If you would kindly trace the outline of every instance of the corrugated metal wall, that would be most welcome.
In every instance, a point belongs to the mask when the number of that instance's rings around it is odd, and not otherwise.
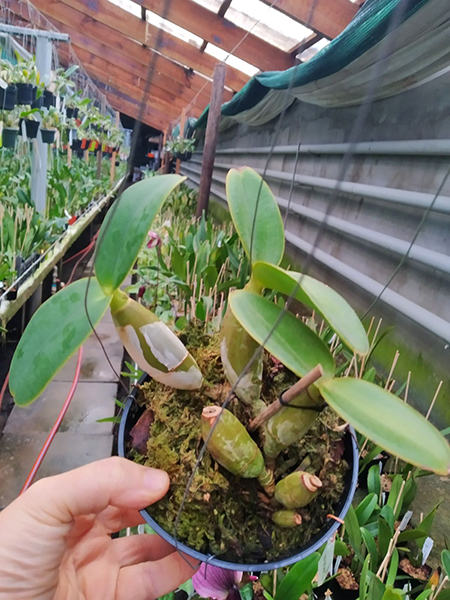
[[[358,117],[358,108],[328,109],[297,102],[287,111],[266,172],[266,179],[277,198],[283,214],[289,198],[294,168],[296,173],[286,232],[288,254],[296,266],[303,265],[319,234],[314,257],[309,263],[308,272],[338,289],[362,315],[387,281],[407,250],[418,226],[442,183],[450,163],[450,74],[446,74],[424,85],[392,98],[374,103],[360,133],[360,142],[350,160],[340,192],[336,191],[336,180],[340,178],[349,140]],[[396,376],[400,382],[412,370],[413,398],[423,409],[427,407],[441,378],[445,382],[432,416],[439,422],[450,422],[450,388],[447,374],[450,350],[450,177],[445,183],[406,261],[371,314],[383,318],[383,325],[395,325],[395,331],[386,339],[377,352],[377,360],[387,368],[397,348],[401,351]],[[224,184],[227,171],[231,166],[247,165],[263,171],[277,124],[276,120],[262,127],[254,128],[237,125],[221,133],[214,173],[212,197],[224,204]],[[198,184],[201,168],[201,152],[181,168],[193,185]],[[326,224],[321,227],[321,222],[328,211]]]

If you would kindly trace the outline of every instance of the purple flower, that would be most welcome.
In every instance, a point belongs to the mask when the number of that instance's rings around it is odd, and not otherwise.
[[[147,246],[149,249],[154,248],[161,245],[161,239],[159,235],[155,232],[153,231],[149,231],[148,233],[149,241],[147,242]]]
[[[203,598],[210,598],[214,600],[240,600],[239,585],[243,576],[243,572],[228,570],[213,566],[203,563],[197,573],[193,576],[192,580],[195,591]]]

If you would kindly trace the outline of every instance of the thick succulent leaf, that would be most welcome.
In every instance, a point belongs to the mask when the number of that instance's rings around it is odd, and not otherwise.
[[[58,371],[90,334],[92,330],[85,312],[85,298],[88,279],[82,279],[68,286],[47,300],[35,313],[20,340],[11,363],[10,380],[10,389],[16,403],[21,406],[27,405],[37,398]],[[92,277],[89,287],[87,300],[88,314],[94,326],[99,322],[109,305],[111,298],[104,293],[96,279]]]
[[[346,345],[360,355],[365,355],[369,350],[369,342],[364,328],[356,313],[350,305],[341,295],[325,284],[311,277],[295,272],[287,271],[274,265],[263,262],[256,262],[253,267],[252,277],[260,286],[278,291],[289,296],[294,295],[296,299],[314,310],[322,316]]]
[[[327,403],[345,420],[354,426],[358,431],[389,452],[407,462],[438,474],[447,475],[450,470],[450,446],[441,433],[417,411],[396,396],[376,385],[360,379],[346,378],[326,380],[322,377],[318,383],[320,391]]]
[[[245,291],[236,291],[230,297],[230,306],[237,319],[252,337],[260,344],[264,343],[265,349],[278,359],[289,369],[301,377],[318,365],[320,363],[324,371],[324,378],[333,376],[335,367],[333,358],[326,344],[306,325],[291,313],[284,310],[270,301],[256,294]],[[266,343],[265,340],[270,332],[273,332]],[[281,313],[283,317],[279,320]]]
[[[168,196],[185,178],[177,175],[163,175],[147,179],[135,184],[126,190],[111,208],[104,221],[98,239],[98,248],[95,263],[95,271],[99,282],[106,294],[110,294],[121,285],[132,267],[145,240],[152,221]]]
[[[248,167],[240,169],[233,169],[229,171],[226,181],[227,199],[232,219],[247,255],[252,263],[259,260],[266,261],[278,265],[284,255],[285,242],[284,229],[280,210],[269,187],[258,173]]]

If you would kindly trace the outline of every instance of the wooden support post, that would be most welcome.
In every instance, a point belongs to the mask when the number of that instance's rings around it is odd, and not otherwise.
[[[159,138],[158,151],[158,159],[156,164],[154,170],[157,171],[161,168],[162,164],[162,160],[163,144],[163,138],[164,138],[163,134],[160,134]]]
[[[164,131],[163,138],[163,146],[161,164],[161,169],[162,173],[164,173],[166,161],[167,161],[167,151],[165,150],[167,139],[167,131]]]
[[[102,159],[102,145],[100,142],[99,145],[97,152],[97,171],[96,176],[99,181],[101,179]]]
[[[218,135],[226,71],[226,67],[225,63],[218,63],[215,68],[214,73],[214,77],[208,116],[203,155],[202,169],[199,190],[198,200],[196,214],[197,218],[201,217],[203,212],[207,213],[208,209],[210,192]]]
[[[184,107],[182,110],[180,122],[180,139],[184,139],[184,132],[186,120],[186,110]],[[181,160],[178,158],[176,162],[176,174],[180,173]]]
[[[116,166],[117,152],[114,150],[112,154],[111,162],[110,167],[110,180],[111,186],[114,182],[115,178],[115,170]],[[120,114],[117,110],[116,113],[115,117],[116,115],[115,123],[116,127],[118,127],[120,123]]]
[[[85,149],[84,152],[84,159],[86,163],[89,163],[89,149]]]

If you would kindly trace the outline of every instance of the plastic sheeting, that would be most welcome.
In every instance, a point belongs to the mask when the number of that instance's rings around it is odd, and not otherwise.
[[[368,0],[345,30],[311,60],[281,72],[268,72],[257,75],[228,102],[223,105],[221,129],[235,121],[255,126],[264,124],[274,118],[297,99],[322,106],[347,106],[361,103],[374,79],[378,79],[373,91],[374,99],[384,98],[401,92],[417,84],[448,66],[450,62],[450,48],[447,41],[450,31],[450,13],[446,0]],[[196,122],[196,129],[206,128],[208,107]]]

